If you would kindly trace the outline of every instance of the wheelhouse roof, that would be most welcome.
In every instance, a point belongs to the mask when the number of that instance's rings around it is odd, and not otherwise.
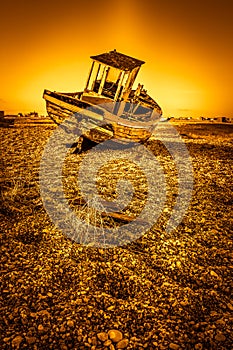
[[[92,59],[99,62],[121,70],[126,70],[130,71],[137,67],[139,67],[146,62],[142,61],[132,57],[131,57],[116,51],[117,50],[113,50],[113,51],[90,57]]]

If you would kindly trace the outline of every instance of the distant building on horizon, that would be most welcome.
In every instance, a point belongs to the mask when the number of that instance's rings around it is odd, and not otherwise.
[[[217,123],[233,123],[233,119],[232,117],[220,116],[217,116],[213,117],[202,117],[202,120],[205,121],[209,121]]]
[[[4,111],[0,111],[0,119],[3,119],[4,117],[4,113],[5,115]]]

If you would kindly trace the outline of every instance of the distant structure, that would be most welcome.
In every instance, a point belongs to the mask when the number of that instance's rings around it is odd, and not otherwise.
[[[25,114],[25,117],[34,118],[38,118],[39,117],[38,113],[34,111],[35,112],[32,112]]]
[[[208,121],[216,123],[233,123],[233,118],[224,116],[217,116],[212,118],[202,117],[203,122],[204,121]]]
[[[196,122],[203,121],[201,122],[220,123],[233,123],[233,118],[231,117],[221,116],[209,117],[201,116],[199,117],[172,117],[168,118],[171,119],[175,121],[190,121]]]
[[[0,127],[15,127],[36,126],[40,126],[44,125],[45,126],[49,125],[53,125],[52,121],[48,118],[43,116],[38,116],[40,115],[36,112],[30,112],[25,114],[21,113],[21,112],[15,115],[11,114],[9,114],[5,115],[4,111],[0,111]]]

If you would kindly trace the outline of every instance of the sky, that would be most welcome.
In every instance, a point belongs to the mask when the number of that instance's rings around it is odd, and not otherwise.
[[[162,108],[164,116],[188,117],[203,116],[209,117],[220,116],[233,117],[233,95],[232,91],[233,69],[233,1],[227,0],[194,0],[153,0],[134,1],[130,0],[95,1],[91,0],[86,2],[77,0],[13,0],[1,2],[0,39],[1,46],[0,57],[0,110],[4,110],[6,114],[26,113],[33,110],[46,115],[45,102],[42,97],[44,89],[67,92],[82,91],[85,85],[91,62],[90,57],[113,49],[146,62],[141,68],[135,84],[142,83],[149,93]]]

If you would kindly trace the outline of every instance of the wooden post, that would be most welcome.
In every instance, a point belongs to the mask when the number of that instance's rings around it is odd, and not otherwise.
[[[129,78],[126,84],[126,88],[127,90],[132,88],[132,87],[137,75],[140,68],[141,67],[138,67],[134,69],[130,72]]]
[[[125,108],[126,102],[127,101],[122,101],[116,106],[118,106],[117,110],[113,112],[117,114],[117,116],[121,117],[121,116],[123,113]]]
[[[115,94],[114,100],[116,101],[118,99],[120,92],[120,91],[122,84],[125,74],[125,71],[122,71],[121,74],[117,89],[116,93]]]
[[[84,90],[88,89],[88,87],[90,80],[91,76],[94,66],[95,61],[93,61],[91,67],[88,77],[85,89]]]
[[[124,89],[122,93],[123,100],[126,101],[128,98],[130,91],[129,92],[129,87],[132,75],[132,72],[129,72],[128,75],[127,81],[126,81]]]
[[[103,88],[106,80],[107,74],[109,70],[109,67],[108,66],[104,66],[106,67],[104,68],[101,80],[100,86],[98,92],[98,94],[102,94]]]
[[[91,89],[92,91],[94,89],[95,83],[97,79],[99,72],[101,64],[99,63],[95,78],[94,78]]]
[[[137,67],[135,68],[130,72],[126,83],[125,86],[123,94],[123,99],[126,101],[128,98],[131,91],[132,87],[137,75],[140,68],[141,67]]]

